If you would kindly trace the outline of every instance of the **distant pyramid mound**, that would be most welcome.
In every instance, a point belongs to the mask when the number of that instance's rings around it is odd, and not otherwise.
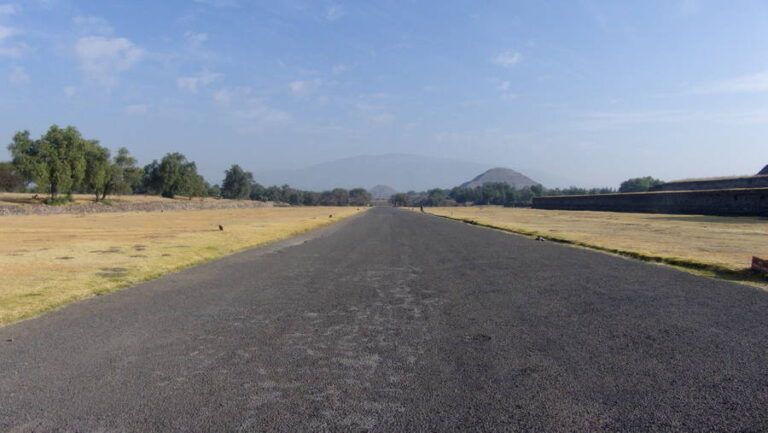
[[[768,175],[768,165],[767,165],[757,174],[760,175]]]
[[[386,185],[376,185],[369,190],[372,195],[372,199],[389,199],[393,195],[397,193],[397,191],[391,187]]]
[[[474,188],[482,185],[486,183],[497,183],[502,182],[519,189],[536,185],[540,184],[539,183],[514,170],[506,168],[493,168],[479,175],[470,181],[460,185],[464,188]]]

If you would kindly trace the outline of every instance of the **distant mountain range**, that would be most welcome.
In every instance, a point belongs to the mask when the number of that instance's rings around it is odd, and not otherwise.
[[[296,188],[319,191],[331,189],[335,187],[350,188],[360,187],[371,188],[376,185],[386,185],[398,192],[422,191],[437,187],[448,188],[460,185],[493,167],[489,164],[482,164],[436,157],[406,154],[385,154],[383,155],[367,155],[351,157],[314,165],[302,169],[286,170],[273,170],[254,173],[256,181],[264,185],[279,185],[288,184]],[[569,183],[559,180],[551,182],[555,177],[543,175],[539,171],[530,173],[550,187]],[[529,182],[537,183],[516,171],[509,171],[518,175],[514,178],[521,182],[524,178]]]
[[[303,169],[270,171],[255,174],[256,181],[265,185],[277,185],[288,184],[296,188],[312,190],[327,190],[335,187],[350,188],[359,187],[370,188],[376,185],[386,185],[400,192],[412,190],[419,191],[437,187],[448,188],[455,186],[489,168],[487,165],[441,158],[404,154],[387,154],[383,155],[366,155],[346,158],[310,166]]]
[[[486,183],[506,183],[518,189],[533,186],[539,184],[539,183],[520,173],[514,170],[506,168],[493,168],[479,175],[470,181],[461,185],[461,187],[468,188],[474,188],[482,185]]]

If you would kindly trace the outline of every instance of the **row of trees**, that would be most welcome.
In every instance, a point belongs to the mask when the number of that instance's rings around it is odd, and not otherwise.
[[[555,195],[588,195],[617,193],[615,189],[607,187],[590,189],[575,187],[549,189],[539,185],[518,189],[503,182],[490,182],[474,188],[455,187],[449,190],[437,188],[422,192],[411,191],[406,193],[399,193],[392,196],[389,201],[396,206],[450,206],[471,204],[476,205],[498,205],[511,207],[520,206],[530,206],[533,198],[538,196]],[[622,183],[618,192],[642,192],[647,191],[654,186],[663,183],[663,181],[648,177],[630,179]]]
[[[225,172],[225,177],[221,186],[211,185],[198,173],[196,164],[180,153],[168,153],[160,160],[155,160],[141,168],[126,148],[120,148],[114,156],[96,140],[83,138],[77,128],[70,126],[63,129],[53,124],[45,134],[38,139],[31,139],[29,131],[17,132],[8,148],[13,158],[12,162],[0,162],[0,191],[26,191],[31,183],[34,191],[49,194],[48,203],[57,203],[71,199],[72,193],[92,193],[98,202],[113,194],[152,194],[172,198],[179,196],[190,197],[207,197],[283,202],[295,205],[362,206],[370,204],[372,195],[366,190],[361,188],[349,190],[339,188],[323,192],[304,191],[292,188],[288,185],[265,187],[255,182],[252,174],[235,165]]]
[[[518,189],[504,182],[490,182],[474,188],[455,187],[451,189],[443,189],[437,188],[422,192],[411,191],[407,193],[399,193],[392,196],[389,201],[396,206],[434,206],[477,205],[528,206],[534,197],[543,194],[544,188],[540,185]]]
[[[252,173],[244,170],[238,165],[232,165],[230,169],[225,171],[225,177],[220,187],[214,185],[221,197],[231,199],[246,199],[289,203],[293,205],[300,205],[313,206],[317,205],[326,206],[366,206],[370,204],[372,199],[370,192],[363,188],[356,188],[348,190],[339,187],[329,191],[319,192],[309,191],[291,188],[289,185],[265,187],[254,181]]]
[[[10,173],[0,177],[13,180],[2,186],[6,190],[19,190],[32,183],[37,191],[49,194],[49,202],[65,201],[74,193],[93,193],[98,202],[113,194],[148,193],[172,197],[179,195],[193,197],[207,195],[208,186],[203,178],[197,172],[196,165],[180,153],[169,153],[160,161],[154,161],[142,169],[126,148],[120,148],[114,158],[106,147],[101,146],[97,140],[85,139],[75,127],[60,128],[54,124],[40,139],[31,139],[29,131],[17,132],[8,148],[14,161],[3,164],[3,172]]]

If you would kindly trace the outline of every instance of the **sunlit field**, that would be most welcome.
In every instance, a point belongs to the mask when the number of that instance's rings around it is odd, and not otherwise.
[[[24,193],[18,193],[0,192],[0,204],[5,205],[34,205],[42,203],[49,195],[42,193],[38,194],[26,192]],[[117,196],[111,195],[107,197],[107,202],[127,202],[134,203],[157,202],[180,201],[188,201],[189,199],[185,197],[180,197],[171,199],[153,195],[127,195]],[[67,206],[74,204],[82,204],[94,202],[95,195],[91,194],[73,194],[73,202],[62,205]],[[204,199],[194,197],[193,201],[199,201]],[[204,200],[215,200],[210,198]]]
[[[159,276],[168,272],[281,239],[343,219],[366,209],[351,207],[270,207],[268,208],[159,212],[7,216],[0,218],[0,324],[5,324],[32,316],[74,300],[108,292]]]
[[[749,268],[752,256],[768,258],[768,219],[756,217],[725,217],[690,215],[545,210],[521,208],[488,207],[475,207],[425,208],[428,212],[444,216],[475,221],[480,224],[493,226],[525,234],[563,240],[607,250],[634,253],[640,258],[653,259],[684,265],[688,263],[695,267],[703,265],[728,271],[742,271]]]

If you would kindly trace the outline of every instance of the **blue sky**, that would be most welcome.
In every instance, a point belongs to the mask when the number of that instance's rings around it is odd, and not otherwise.
[[[615,185],[628,177],[650,175],[668,180],[688,177],[756,173],[768,159],[768,2],[687,0],[639,1],[456,1],[351,1],[143,0],[123,1],[27,0],[0,2],[0,134],[9,142],[14,131],[28,129],[37,137],[51,124],[74,125],[112,149],[126,145],[143,165],[169,151],[181,151],[197,162],[202,174],[217,183],[228,165],[236,162],[257,173],[273,168],[291,168],[361,154],[416,153],[553,173],[585,186]]]

